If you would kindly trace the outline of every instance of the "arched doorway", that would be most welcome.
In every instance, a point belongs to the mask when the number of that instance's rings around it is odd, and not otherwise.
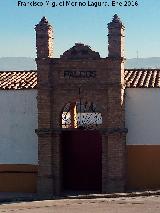
[[[101,136],[98,130],[102,123],[102,115],[93,102],[82,102],[81,100],[79,101],[66,104],[63,110],[62,115],[62,145],[63,183],[63,190],[74,190],[83,191],[81,190],[90,191],[101,191],[102,169],[102,149]]]

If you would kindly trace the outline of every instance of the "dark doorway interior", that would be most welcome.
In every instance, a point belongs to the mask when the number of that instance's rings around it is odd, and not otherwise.
[[[101,192],[102,169],[102,149],[101,136],[99,132],[95,130],[80,130],[76,129],[76,130],[63,131],[62,136],[62,145],[63,167],[63,190],[89,191],[96,191]]]

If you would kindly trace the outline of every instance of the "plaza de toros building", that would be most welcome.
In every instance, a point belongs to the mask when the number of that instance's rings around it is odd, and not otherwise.
[[[102,59],[98,52],[93,51],[88,45],[77,43],[58,58],[54,58],[53,40],[54,36],[52,27],[44,16],[35,28],[36,34],[37,59],[37,71],[19,71],[0,72],[0,92],[1,108],[0,132],[1,136],[0,145],[0,191],[33,192],[49,195],[59,195],[65,192],[96,192],[100,193],[121,192],[129,190],[156,189],[160,187],[160,144],[159,125],[160,115],[159,111],[160,101],[160,70],[156,69],[124,69],[125,60],[124,55],[125,28],[118,16],[114,15],[113,19],[108,25],[108,57]]]

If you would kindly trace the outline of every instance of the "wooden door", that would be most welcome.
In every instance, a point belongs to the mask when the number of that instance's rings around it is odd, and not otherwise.
[[[91,191],[101,191],[102,168],[102,151],[101,136],[99,132],[95,130],[90,131],[88,130],[74,130],[72,131],[64,131],[62,135],[62,145],[63,167],[63,186],[64,190],[75,190],[82,191],[80,190]]]

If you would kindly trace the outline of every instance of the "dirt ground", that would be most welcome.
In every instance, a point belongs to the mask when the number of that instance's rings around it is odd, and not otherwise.
[[[41,201],[25,202],[21,202],[5,204],[1,204],[0,207],[0,212],[4,212],[29,213],[73,213],[103,213],[107,212],[112,213],[160,213],[160,196],[153,195],[155,196],[143,197],[120,198],[110,198],[88,199],[72,199],[50,200]]]

